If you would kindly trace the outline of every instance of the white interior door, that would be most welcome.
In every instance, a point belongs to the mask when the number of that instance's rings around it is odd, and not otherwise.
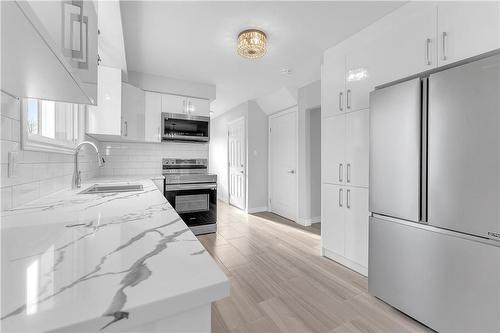
[[[246,144],[245,140],[246,136],[245,129],[245,122],[244,117],[233,122],[228,125],[228,157],[229,179],[229,203],[234,206],[243,210],[245,209],[246,201],[246,179],[245,175],[246,169]]]
[[[297,186],[296,159],[297,139],[296,116],[296,109],[270,117],[270,174],[271,182],[270,187],[271,211],[282,216],[292,220],[296,220],[297,204],[297,195],[296,190]]]

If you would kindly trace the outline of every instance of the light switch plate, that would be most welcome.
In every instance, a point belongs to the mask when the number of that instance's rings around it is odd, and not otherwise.
[[[18,152],[9,152],[8,155],[8,176],[9,178],[14,177],[17,175],[15,174],[18,158]]]

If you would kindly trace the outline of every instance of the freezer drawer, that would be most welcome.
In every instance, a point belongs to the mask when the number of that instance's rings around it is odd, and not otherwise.
[[[444,230],[408,222],[395,222],[371,217],[369,224],[369,293],[379,298],[419,321],[440,332],[500,332],[500,247],[460,237]]]
[[[429,80],[428,146],[428,221],[431,225],[461,232],[500,240],[500,55],[497,55],[430,75]]]
[[[420,206],[421,122],[421,79],[414,79],[399,84],[370,92],[370,150],[369,173],[369,207],[371,212],[413,221],[418,221],[420,217]]]

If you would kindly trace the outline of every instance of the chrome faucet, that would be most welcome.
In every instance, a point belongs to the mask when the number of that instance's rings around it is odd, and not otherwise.
[[[101,155],[97,146],[93,143],[89,141],[84,141],[82,142],[76,146],[74,156],[75,167],[74,171],[73,180],[73,188],[80,188],[81,186],[81,172],[79,169],[78,158],[78,154],[81,149],[84,145],[88,145],[92,147],[93,147],[97,154],[97,159],[99,167],[103,166],[105,162],[104,158]]]

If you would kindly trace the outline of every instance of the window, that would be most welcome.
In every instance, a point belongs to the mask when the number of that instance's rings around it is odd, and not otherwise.
[[[66,153],[72,153],[76,145],[83,136],[83,121],[84,105],[33,99],[28,98],[23,100],[23,136],[22,141],[24,150],[48,151]]]

